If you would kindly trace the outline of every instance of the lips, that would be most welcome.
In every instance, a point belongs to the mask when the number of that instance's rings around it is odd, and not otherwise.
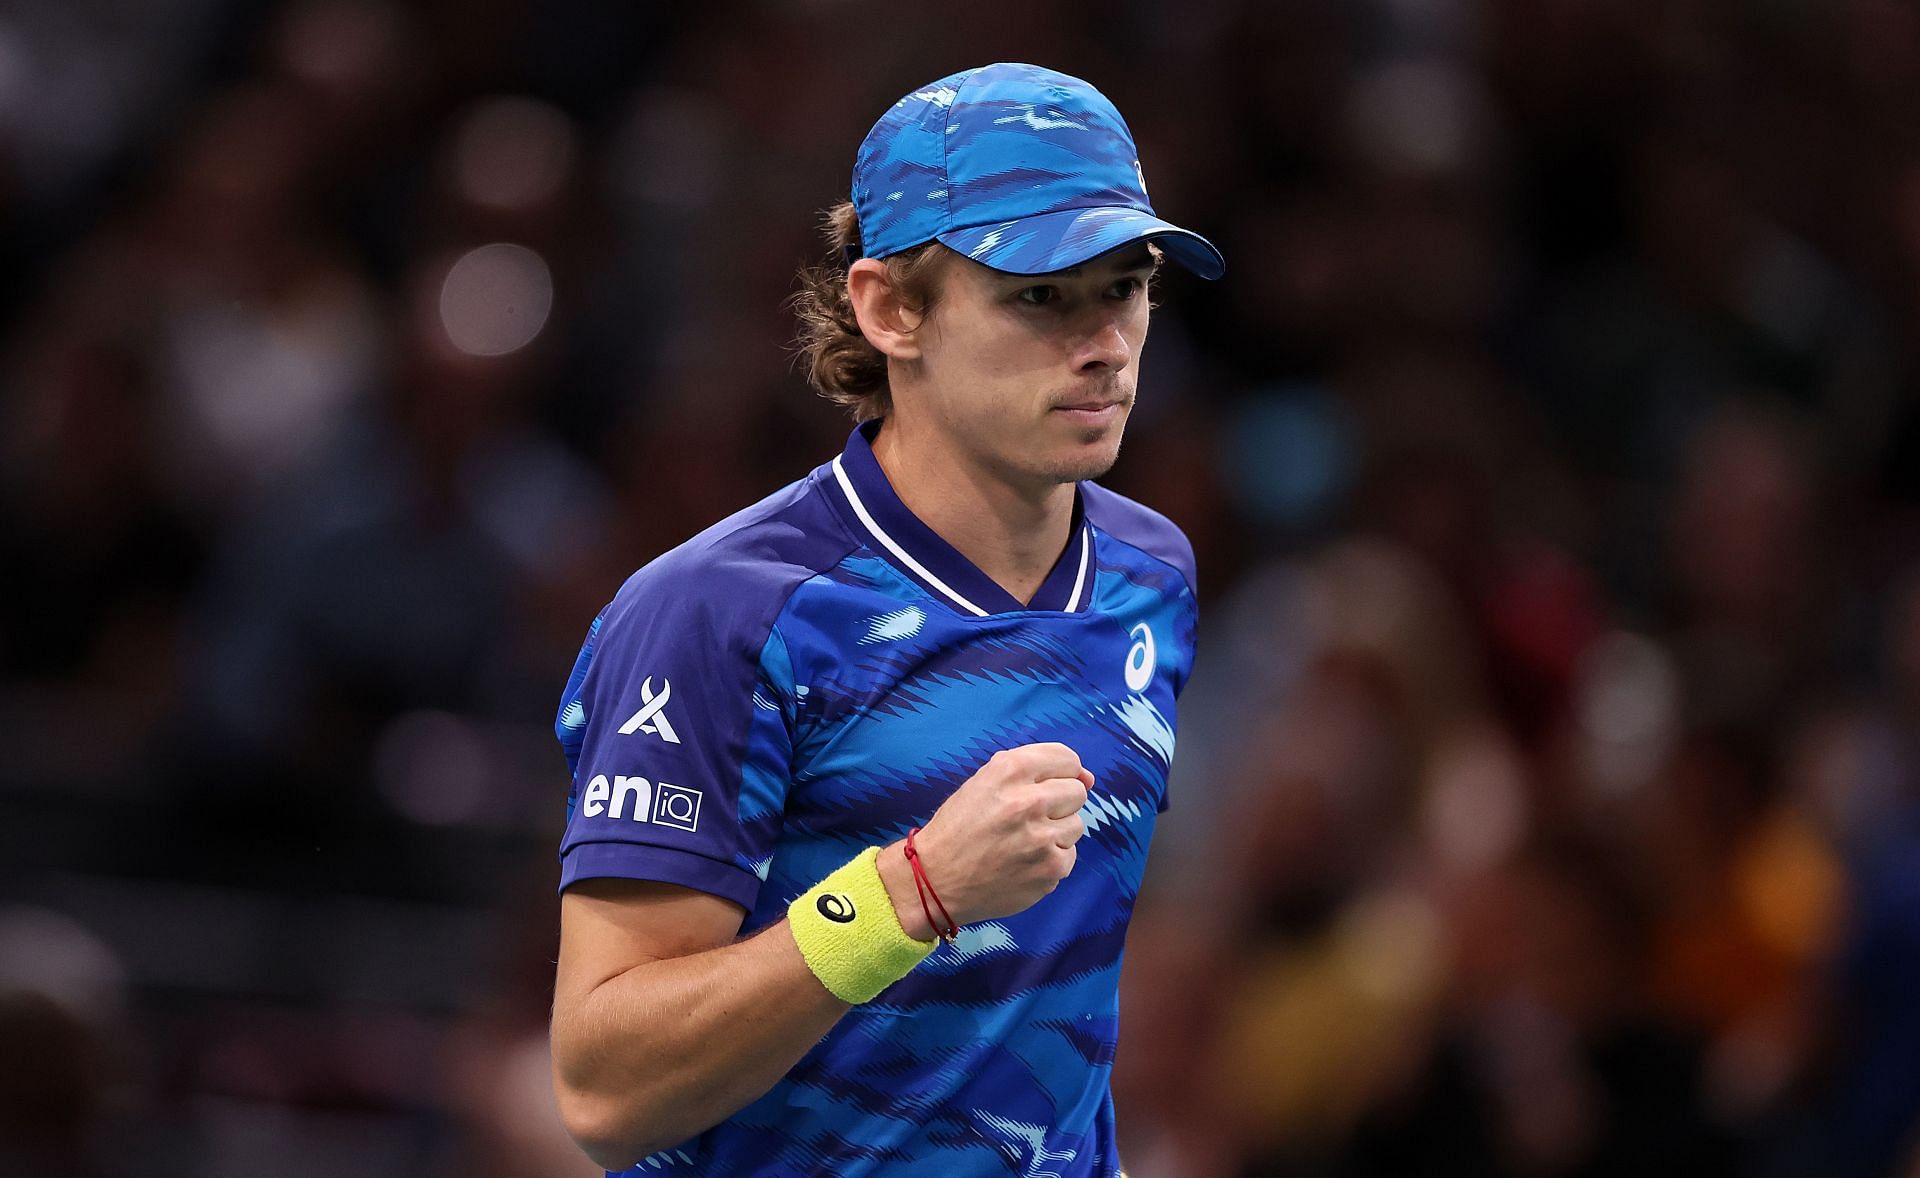
[[[1113,398],[1091,397],[1077,401],[1059,404],[1052,407],[1057,410],[1093,414],[1116,408],[1124,408],[1130,404],[1131,398],[1127,397]]]

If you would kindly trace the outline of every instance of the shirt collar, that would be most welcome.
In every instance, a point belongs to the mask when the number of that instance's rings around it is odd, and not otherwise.
[[[912,513],[899,498],[871,450],[871,435],[878,432],[879,422],[867,422],[854,429],[843,452],[831,463],[835,484],[855,517],[857,527],[888,560],[921,586],[962,612],[976,616],[1017,611],[1085,611],[1091,596],[1091,531],[1085,520],[1081,496],[1077,487],[1069,542],[1029,604],[1020,603]]]

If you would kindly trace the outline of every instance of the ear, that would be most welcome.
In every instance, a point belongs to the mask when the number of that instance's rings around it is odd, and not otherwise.
[[[925,318],[903,305],[885,264],[877,259],[863,258],[851,264],[848,275],[849,299],[863,335],[879,351],[893,361],[911,362],[921,359],[921,346],[913,332]]]

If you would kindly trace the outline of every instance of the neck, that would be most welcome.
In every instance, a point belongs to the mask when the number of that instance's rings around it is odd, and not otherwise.
[[[1075,491],[1074,483],[1021,482],[970,456],[945,433],[890,416],[872,442],[874,455],[898,497],[913,514],[1019,602],[1030,602],[1070,540]]]

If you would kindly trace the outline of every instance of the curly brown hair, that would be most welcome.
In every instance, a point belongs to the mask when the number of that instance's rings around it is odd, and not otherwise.
[[[789,302],[800,321],[795,345],[798,363],[803,363],[810,383],[826,398],[847,408],[857,422],[884,417],[892,409],[886,357],[862,334],[848,294],[848,255],[860,246],[857,217],[852,202],[840,202],[824,212],[822,230],[829,250],[823,263],[802,269],[798,277],[800,288]],[[949,251],[934,241],[884,259],[892,285],[907,309],[922,316],[934,306],[940,264]]]

